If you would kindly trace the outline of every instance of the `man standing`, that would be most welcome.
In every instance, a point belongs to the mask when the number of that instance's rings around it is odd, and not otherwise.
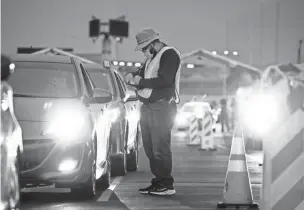
[[[126,75],[126,82],[136,86],[139,99],[142,102],[140,123],[143,137],[143,146],[146,154],[150,162],[150,169],[155,177],[151,181],[151,185],[146,188],[139,189],[140,193],[144,194],[165,195],[174,195],[176,192],[173,186],[174,180],[171,174],[172,170],[171,134],[175,116],[177,111],[177,103],[179,103],[179,94],[180,62],[181,60],[179,50],[168,46],[160,40],[159,34],[152,29],[145,29],[136,34],[137,46],[135,50],[141,50],[146,58],[145,64],[136,73]]]

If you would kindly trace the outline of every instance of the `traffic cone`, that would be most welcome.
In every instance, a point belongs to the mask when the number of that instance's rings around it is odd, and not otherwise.
[[[228,166],[223,194],[222,202],[219,202],[217,205],[218,208],[224,208],[232,206],[238,208],[241,206],[245,206],[251,208],[258,208],[258,204],[253,202],[252,190],[248,171],[246,158],[245,151],[244,140],[242,132],[238,125],[234,131],[231,148]]]

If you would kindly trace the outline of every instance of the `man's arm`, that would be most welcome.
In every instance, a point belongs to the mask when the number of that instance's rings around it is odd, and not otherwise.
[[[158,73],[158,76],[154,78],[148,79],[141,79],[139,83],[139,86],[145,88],[149,88],[153,89],[167,87],[171,85],[175,78],[176,73],[178,69],[180,63],[180,59],[178,55],[175,50],[171,49],[169,49],[164,52],[161,57],[160,62]]]

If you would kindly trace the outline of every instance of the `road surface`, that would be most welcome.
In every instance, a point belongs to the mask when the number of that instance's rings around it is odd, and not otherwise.
[[[50,187],[27,189],[22,193],[22,202],[21,209],[68,210],[93,209],[104,210],[163,210],[167,209],[176,210],[190,210],[194,209],[199,210],[215,210],[217,204],[221,199],[228,162],[231,136],[221,140],[220,146],[215,152],[203,151],[199,151],[197,146],[186,146],[183,133],[174,133],[172,139],[173,161],[174,165],[173,172],[177,194],[173,196],[162,197],[158,196],[142,195],[138,192],[138,188],[147,186],[151,180],[152,176],[149,170],[149,163],[142,149],[140,151],[140,156],[139,171],[130,173],[123,177],[113,177],[111,187],[104,191],[99,191],[94,199],[86,201],[71,197],[68,193],[70,189],[57,189]],[[261,179],[262,167],[258,165],[261,160],[261,156],[259,152],[249,152],[247,159],[251,180],[254,200],[259,202],[259,193],[261,185]]]

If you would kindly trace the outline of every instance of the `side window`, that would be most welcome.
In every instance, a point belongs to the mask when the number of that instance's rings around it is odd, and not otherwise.
[[[114,76],[115,74],[115,78],[117,82],[119,89],[121,97],[124,98],[125,96],[125,91],[122,84],[121,83],[120,79],[119,78],[119,77],[115,71]]]
[[[82,64],[80,64],[80,66],[83,76],[85,84],[87,88],[88,92],[90,96],[93,96],[94,88],[94,86],[88,74],[84,68]]]

